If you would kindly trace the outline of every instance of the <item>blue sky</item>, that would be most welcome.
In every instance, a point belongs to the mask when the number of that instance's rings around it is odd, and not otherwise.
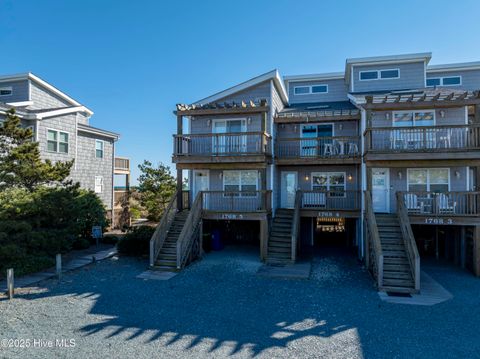
[[[0,73],[6,74],[30,71],[51,83],[93,110],[92,125],[120,133],[122,137],[117,146],[117,154],[132,158],[134,183],[138,175],[137,164],[146,159],[171,165],[172,135],[176,129],[176,120],[172,112],[178,102],[189,103],[277,67],[282,75],[339,71],[344,69],[345,58],[429,51],[434,52],[431,64],[480,60],[479,23],[480,4],[477,0],[455,1],[286,1],[191,1],[55,0],[0,0],[0,46],[1,50]]]

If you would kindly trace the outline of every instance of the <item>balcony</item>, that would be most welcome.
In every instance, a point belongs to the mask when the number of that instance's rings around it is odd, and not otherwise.
[[[202,191],[202,206],[204,213],[204,218],[215,219],[249,219],[254,218],[255,214],[262,215],[271,211],[271,190],[258,190],[256,191],[236,191],[232,192],[226,191]]]
[[[265,162],[271,155],[271,136],[265,133],[259,132],[242,132],[240,133],[224,133],[218,134],[214,133],[204,134],[174,135],[173,163],[213,163],[244,162]]]
[[[130,172],[130,160],[127,158],[119,157],[115,157],[114,162],[114,173],[117,174],[129,174]]]
[[[313,163],[317,164],[328,163],[359,163],[361,158],[360,147],[360,138],[357,136],[338,136],[336,137],[300,138],[278,138],[276,141],[275,154],[279,164],[304,164]]]
[[[373,128],[367,129],[365,133],[366,139],[366,160],[372,160],[383,159],[387,160],[400,159],[427,159],[431,160],[438,159],[469,159],[478,158],[480,151],[480,125],[451,125],[446,126],[406,127]],[[428,157],[425,157],[425,153],[429,153]]]
[[[418,224],[452,225],[456,224],[471,225],[480,223],[480,192],[471,191],[455,192],[444,192],[440,193],[432,192],[427,192],[411,191],[409,192],[399,192],[399,198],[404,200],[405,206],[411,219],[411,223]]]
[[[302,193],[302,200],[301,204],[302,214],[306,215],[310,214],[314,216],[323,217],[359,217],[361,206],[361,191],[353,190],[332,190],[328,191],[314,190],[304,190]]]

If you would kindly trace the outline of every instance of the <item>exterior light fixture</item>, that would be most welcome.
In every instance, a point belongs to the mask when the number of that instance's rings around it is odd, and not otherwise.
[[[252,123],[252,121],[251,117],[248,117],[247,119],[247,123],[250,124]]]
[[[351,180],[352,182],[353,178],[352,174],[348,174],[348,175],[347,177],[350,182]]]
[[[445,110],[440,110],[440,116],[441,118],[445,118]]]
[[[402,172],[400,171],[398,171],[397,175],[399,179],[402,179]]]
[[[455,176],[458,180],[460,177],[460,172],[459,171],[455,171]]]
[[[305,175],[305,181],[308,181],[309,180],[309,176],[307,175]]]
[[[388,120],[390,120],[390,114],[388,111],[385,115],[385,118]]]
[[[210,126],[211,124],[211,120],[209,120],[211,119],[207,120],[207,126]]]
[[[339,130],[343,130],[343,124],[339,124]]]

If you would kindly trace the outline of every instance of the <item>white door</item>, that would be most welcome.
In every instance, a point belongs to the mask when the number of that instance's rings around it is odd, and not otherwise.
[[[295,197],[297,188],[297,172],[291,172],[281,171],[281,208],[294,208]]]
[[[390,212],[389,205],[390,193],[389,186],[389,169],[383,168],[373,168],[372,171],[372,196],[373,208],[375,212],[381,212],[386,213]]]
[[[208,191],[209,189],[209,171],[207,170],[194,170],[193,173],[194,179],[193,184],[193,188],[192,205],[197,195],[200,191]],[[208,198],[204,196],[204,208],[207,208],[207,204]]]

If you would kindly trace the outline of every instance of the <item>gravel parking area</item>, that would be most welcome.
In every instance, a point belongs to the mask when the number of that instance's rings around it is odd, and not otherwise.
[[[433,266],[427,272],[454,294],[453,300],[431,307],[401,305],[382,302],[375,291],[368,273],[361,268],[353,257],[326,256],[314,259],[310,280],[292,280],[265,278],[255,274],[260,265],[254,252],[226,250],[211,254],[168,281],[144,280],[135,277],[146,269],[146,261],[127,258],[112,258],[66,275],[61,282],[54,280],[45,281],[37,288],[19,293],[13,301],[0,298],[0,339],[31,339],[30,348],[0,348],[0,358],[222,358],[231,356],[241,358],[312,358],[327,357],[350,358],[426,358],[478,357],[480,348],[480,280],[458,269]],[[75,347],[33,347],[33,339],[52,340],[60,339],[75,340]]]

